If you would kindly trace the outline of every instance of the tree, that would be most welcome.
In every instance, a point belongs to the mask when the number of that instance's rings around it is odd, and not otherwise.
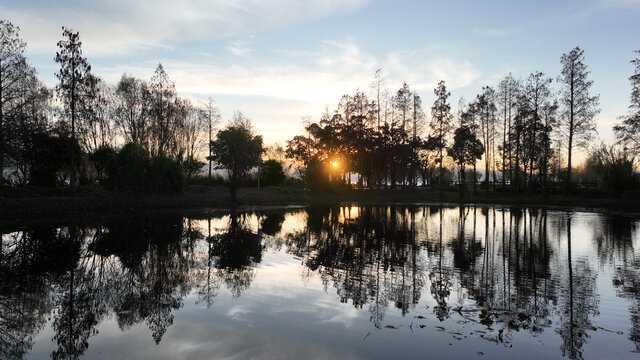
[[[63,37],[67,40],[60,40],[57,44],[60,50],[56,54],[55,61],[60,64],[60,69],[56,76],[60,82],[56,88],[60,97],[63,101],[65,106],[65,113],[71,121],[71,141],[76,141],[76,126],[78,119],[79,111],[84,109],[83,103],[91,91],[90,76],[91,67],[87,61],[82,55],[82,44],[78,32],[73,32],[70,28],[62,27],[63,31]],[[75,160],[75,156],[71,156],[70,181],[71,186],[77,185],[78,181]]]
[[[0,186],[3,186],[3,178],[5,163],[5,159],[7,150],[6,145],[8,143],[7,132],[7,115],[12,111],[15,106],[15,99],[18,95],[17,92],[20,79],[24,77],[23,64],[26,61],[22,55],[26,47],[26,43],[19,38],[19,28],[5,20],[0,20]]]
[[[527,167],[529,172],[528,179],[529,188],[532,189],[534,167],[538,165],[538,172],[540,172],[540,165],[538,161],[544,152],[543,143],[537,140],[549,137],[550,128],[542,126],[544,108],[551,102],[551,90],[549,86],[552,82],[552,78],[546,78],[544,73],[538,71],[533,73],[527,78],[522,90],[522,95],[527,102],[530,109],[530,117],[526,119],[525,126],[525,137],[523,140],[526,144],[525,149],[527,150],[525,154],[529,164],[525,163],[525,177]]]
[[[511,154],[512,150],[511,127],[517,98],[520,86],[519,82],[510,73],[498,84],[498,107],[501,111],[503,119],[503,131],[502,154],[502,184],[505,185],[506,181],[506,176],[507,170],[509,175],[509,183],[513,184],[513,164]]]
[[[204,117],[205,115],[208,130],[208,134],[209,144],[211,143],[213,139],[212,137],[215,126],[219,123],[220,119],[220,112],[213,100],[210,96],[204,107]],[[208,177],[211,178],[212,170],[212,150],[210,146],[209,147],[209,151],[207,159],[208,161]]]
[[[148,148],[148,144],[150,135],[150,121],[151,111],[149,105],[150,92],[147,83],[141,80],[123,73],[123,75],[115,88],[114,115],[116,125],[119,127],[126,142],[130,143],[134,143]]]
[[[637,57],[629,62],[635,66],[634,74],[628,77],[632,87],[631,94],[631,102],[629,106],[629,114],[621,117],[622,121],[621,123],[614,126],[614,131],[619,141],[620,141],[626,146],[627,150],[636,155],[640,155],[640,50],[636,50]]]
[[[567,147],[568,152],[567,185],[569,190],[571,186],[572,162],[572,151],[574,147],[586,147],[588,141],[595,131],[595,117],[599,112],[599,95],[591,96],[590,89],[593,84],[593,80],[588,80],[588,76],[590,72],[584,62],[584,51],[578,47],[576,47],[568,53],[563,54],[561,58],[562,70],[561,74],[558,80],[564,85],[561,96],[561,103],[563,107],[562,121],[563,129],[568,140]]]
[[[463,125],[454,131],[454,143],[448,150],[448,155],[452,157],[459,167],[459,176],[460,188],[462,192],[466,189],[465,182],[465,169],[466,165],[473,165],[477,160],[481,159],[485,150],[482,143],[468,126]]]
[[[447,91],[444,80],[441,80],[433,91],[437,97],[431,109],[432,117],[430,126],[434,134],[433,137],[437,143],[436,147],[438,151],[439,159],[439,168],[440,170],[439,183],[442,187],[444,174],[443,164],[444,158],[444,150],[446,147],[446,137],[452,129],[452,122],[451,107],[447,100],[451,94]]]
[[[215,140],[211,142],[213,161],[217,163],[217,169],[226,169],[228,174],[232,199],[235,203],[237,190],[244,178],[251,169],[259,165],[263,151],[263,142],[262,137],[258,135],[254,135],[249,121],[240,116],[236,116],[236,121],[231,122],[226,128],[218,132]]]
[[[151,79],[150,88],[151,133],[152,135],[150,149],[152,155],[176,155],[178,148],[176,133],[178,126],[176,111],[177,110],[176,103],[177,97],[176,95],[175,84],[171,81],[162,64],[158,64]]]

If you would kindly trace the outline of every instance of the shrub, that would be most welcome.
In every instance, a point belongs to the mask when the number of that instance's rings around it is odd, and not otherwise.
[[[31,149],[28,155],[28,161],[30,166],[29,177],[29,184],[31,185],[52,187],[63,184],[65,177],[64,172],[68,171],[71,161],[71,157],[74,156],[76,163],[79,163],[82,151],[79,144],[68,137],[60,136],[55,136],[43,133],[33,135]]]
[[[136,144],[130,143],[124,146],[113,158],[106,167],[108,177],[106,183],[109,188],[118,191],[126,191],[156,193],[172,193],[181,192],[184,188],[185,181],[181,164],[177,160],[162,156],[151,157],[146,149]]]
[[[263,163],[261,176],[260,178],[262,185],[267,186],[277,186],[282,184],[285,180],[285,176],[282,165],[276,160],[270,159]]]

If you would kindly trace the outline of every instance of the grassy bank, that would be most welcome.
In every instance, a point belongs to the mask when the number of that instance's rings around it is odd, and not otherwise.
[[[16,221],[41,217],[91,216],[131,211],[152,210],[193,210],[222,209],[232,207],[231,199],[227,187],[217,186],[190,185],[182,194],[170,195],[148,195],[110,192],[99,186],[83,186],[72,188],[10,188],[0,189],[0,220]],[[457,192],[418,189],[413,191],[407,190],[347,190],[326,194],[313,194],[305,191],[302,187],[289,186],[287,187],[272,187],[260,190],[253,188],[240,189],[238,195],[238,205],[243,207],[305,205],[353,204],[370,205],[403,204],[432,202],[480,204],[505,204],[535,206],[577,207],[590,209],[601,208],[628,211],[640,211],[640,202],[637,198],[623,197],[618,198],[556,195],[543,196],[532,194],[518,194],[485,192],[471,193],[462,196]]]

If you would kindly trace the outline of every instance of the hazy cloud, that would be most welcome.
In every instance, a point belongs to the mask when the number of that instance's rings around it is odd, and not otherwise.
[[[55,53],[55,45],[61,36],[61,26],[67,26],[81,33],[86,54],[94,57],[120,55],[136,49],[154,47],[164,47],[174,43],[196,39],[215,39],[253,33],[264,30],[328,16],[333,14],[357,9],[370,0],[313,0],[307,1],[285,0],[189,0],[185,1],[167,0],[139,1],[119,0],[101,0],[81,2],[42,1],[37,4],[19,1],[0,4],[2,17],[21,27],[23,38],[28,42],[30,53]]]

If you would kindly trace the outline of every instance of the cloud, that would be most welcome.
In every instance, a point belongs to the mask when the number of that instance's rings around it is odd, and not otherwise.
[[[387,68],[391,70],[398,77],[409,82],[412,87],[419,90],[432,90],[440,80],[445,80],[448,88],[453,89],[467,86],[471,84],[479,78],[481,74],[471,62],[444,56],[435,56],[427,54],[423,52],[405,51],[398,51],[388,55],[386,62]]]
[[[248,46],[248,42],[246,41],[235,41],[230,43],[227,49],[230,53],[236,56],[243,57],[249,57],[253,51],[253,49]]]
[[[28,42],[30,52],[52,54],[56,49],[55,45],[61,35],[61,26],[67,26],[80,32],[85,44],[85,53],[95,57],[127,54],[131,50],[171,46],[176,43],[197,39],[213,40],[228,37],[250,34],[260,31],[325,17],[337,13],[351,11],[364,5],[370,0],[313,0],[307,1],[285,0],[189,0],[185,1],[167,0],[143,1],[113,0],[100,0],[88,2],[64,1],[43,1],[38,4],[17,1],[11,4],[0,5],[0,11],[4,18],[21,27],[23,38]]]

